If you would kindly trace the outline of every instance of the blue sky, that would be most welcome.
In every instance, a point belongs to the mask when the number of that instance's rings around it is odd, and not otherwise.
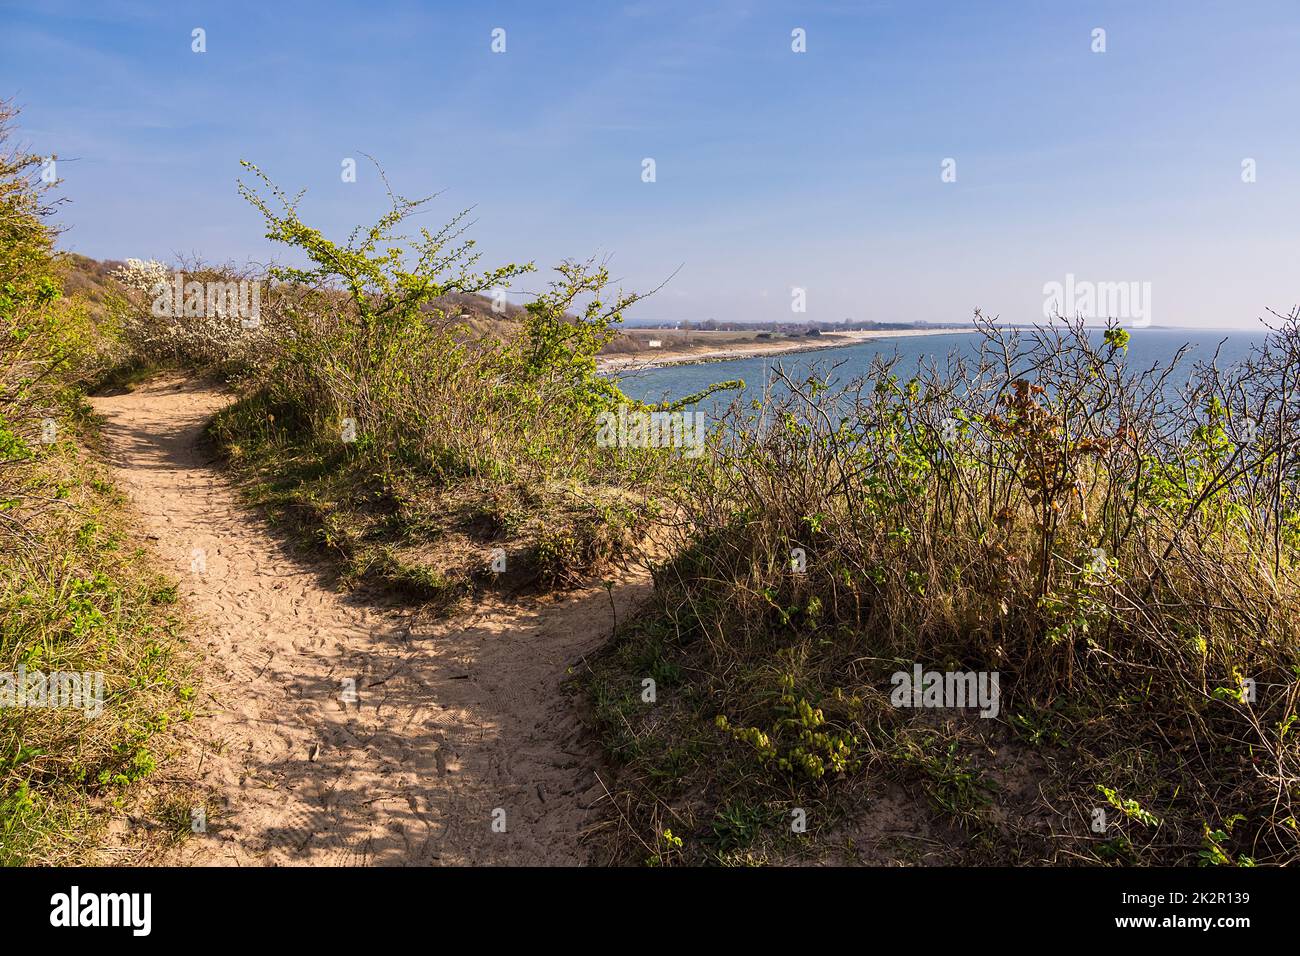
[[[33,150],[61,157],[63,246],[99,258],[200,256],[212,261],[287,258],[263,238],[259,216],[236,195],[240,158],[255,161],[290,192],[305,187],[304,218],[339,239],[383,210],[384,193],[363,152],[381,161],[397,191],[414,197],[441,191],[428,216],[441,220],[471,205],[483,264],[604,256],[627,288],[650,289],[681,267],[669,285],[632,314],[645,319],[964,321],[975,307],[1022,322],[1041,317],[1046,282],[1149,282],[1154,323],[1230,327],[1300,302],[1300,71],[1300,3],[1280,2],[880,2],[384,3],[13,3],[0,1],[0,94],[19,100],[23,135]],[[791,314],[791,287],[806,288],[807,314]],[[340,181],[343,158],[359,160],[357,183]],[[807,53],[791,52],[791,30],[806,29]],[[207,53],[191,52],[191,30],[206,30]],[[491,52],[492,29],[506,30],[506,53]],[[642,159],[656,160],[656,182],[642,182]],[[1244,158],[1256,160],[1256,182],[1241,182]],[[1091,52],[1096,27],[1106,30],[1106,53]],[[956,160],[956,182],[940,180],[944,159]],[[539,286],[545,271],[521,281],[520,292]]]

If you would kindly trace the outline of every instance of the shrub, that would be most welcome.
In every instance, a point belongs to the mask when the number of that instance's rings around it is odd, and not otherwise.
[[[1139,837],[1121,814],[1111,837],[1141,845],[1143,861],[1190,862],[1206,824],[1239,817],[1226,840],[1261,862],[1294,862],[1299,848],[1294,801],[1300,796],[1300,744],[1294,732],[1300,683],[1300,582],[1296,579],[1300,424],[1295,391],[1300,365],[1300,313],[1290,313],[1242,366],[1129,368],[1126,331],[1113,327],[1098,335],[1075,323],[1017,335],[976,314],[984,339],[978,357],[902,371],[896,359],[878,358],[866,377],[838,385],[818,372],[798,380],[779,370],[768,394],[733,405],[701,470],[689,475],[675,506],[682,519],[660,578],[669,659],[696,678],[694,720],[721,725],[714,744],[751,753],[775,788],[799,787],[797,769],[808,770],[791,730],[812,741],[819,721],[790,724],[795,701],[816,711],[835,699],[866,701],[859,715],[838,717],[832,736],[863,763],[907,772],[889,741],[923,714],[881,709],[890,672],[913,667],[1000,672],[1003,724],[1052,759],[1063,806],[1095,807],[1098,785],[1152,812],[1161,823]],[[1101,854],[1083,818],[1055,826],[1057,843],[1041,851]],[[838,770],[819,740],[822,788],[853,776],[851,765]],[[698,774],[718,759],[704,756]]]

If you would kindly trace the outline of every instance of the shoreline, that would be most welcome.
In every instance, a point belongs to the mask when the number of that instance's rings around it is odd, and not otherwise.
[[[976,331],[972,326],[940,329],[856,330],[823,334],[809,343],[791,340],[755,342],[748,344],[731,344],[721,348],[705,346],[690,350],[668,351],[648,355],[644,353],[607,355],[597,356],[597,371],[601,373],[630,372],[662,366],[724,362],[740,359],[795,354],[843,348],[878,339],[970,333]]]

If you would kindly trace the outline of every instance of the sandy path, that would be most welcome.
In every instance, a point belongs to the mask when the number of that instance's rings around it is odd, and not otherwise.
[[[190,608],[204,622],[194,644],[207,650],[205,697],[194,725],[200,779],[226,805],[207,833],[184,842],[174,862],[194,864],[577,864],[588,860],[579,834],[596,819],[595,805],[603,793],[594,773],[595,759],[560,685],[570,663],[609,635],[613,612],[608,594],[598,587],[563,602],[516,607],[488,600],[452,622],[431,622],[416,609],[379,605],[374,596],[340,595],[286,547],[259,517],[239,504],[234,491],[195,447],[202,424],[229,399],[221,392],[169,378],[124,395],[96,399],[112,464]],[[641,580],[615,591],[621,621],[648,588]],[[343,702],[343,680],[355,680],[357,703]],[[505,832],[493,832],[494,810],[504,810]],[[206,568],[191,570],[197,548]]]

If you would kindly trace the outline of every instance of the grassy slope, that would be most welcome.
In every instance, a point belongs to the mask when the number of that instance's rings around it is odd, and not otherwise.
[[[22,543],[5,542],[0,577],[0,670],[103,672],[106,701],[102,714],[91,717],[69,709],[6,709],[0,716],[0,864],[116,862],[100,852],[108,820],[147,797],[141,783],[150,780],[148,800],[160,798],[151,781],[174,747],[168,731],[176,721],[189,719],[194,664],[183,638],[184,622],[176,603],[176,584],[159,572],[131,518],[128,501],[114,487],[107,469],[87,451],[94,440],[93,424],[79,414],[64,421],[58,442],[42,446],[23,471],[25,502],[9,512],[26,524]]]
[[[322,551],[336,561],[342,584],[378,584],[445,612],[482,590],[518,593],[575,586],[609,572],[627,552],[639,512],[648,506],[627,489],[573,481],[514,478],[466,474],[458,468],[431,469],[426,462],[379,458],[370,448],[316,437],[296,419],[293,410],[273,403],[264,391],[254,390],[216,416],[207,434],[251,503],[262,508],[270,520],[295,534],[304,546]],[[496,554],[505,558],[504,571],[492,569]]]
[[[701,646],[699,624],[672,596],[663,594],[588,665],[577,680],[588,698],[591,725],[617,769],[611,785],[614,806],[607,838],[612,858],[631,864],[776,865],[811,863],[890,865],[948,865],[1033,864],[1052,853],[1032,792],[1040,786],[1059,791],[1048,770],[1060,756],[1041,751],[1008,730],[966,715],[942,719],[896,711],[878,689],[803,686],[787,690],[780,677],[786,656],[807,659],[818,652],[814,645],[756,654],[737,669],[719,674]],[[811,781],[797,771],[777,771],[757,757],[754,747],[716,724],[719,714],[751,714],[757,724],[775,710],[777,720],[798,719],[803,703],[821,714],[822,721],[806,723],[809,730],[826,733],[849,727],[856,760],[843,772]],[[644,699],[644,680],[655,680],[655,701]],[[804,831],[793,830],[797,814]]]

